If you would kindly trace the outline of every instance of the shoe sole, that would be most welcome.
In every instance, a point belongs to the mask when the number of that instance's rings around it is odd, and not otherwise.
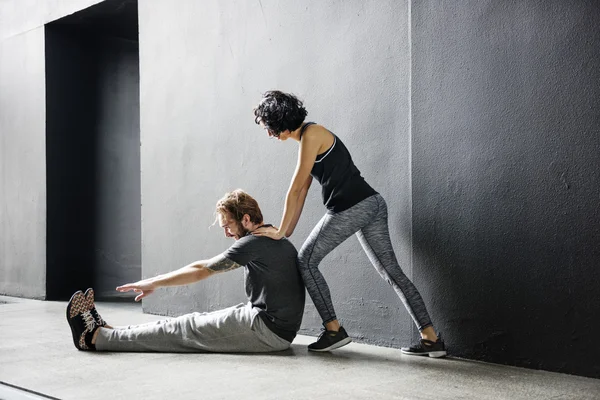
[[[446,356],[447,354],[447,352],[445,351],[438,351],[434,352],[430,352],[429,354],[429,357],[434,358],[441,358]]]
[[[344,346],[352,342],[352,338],[348,337],[326,348],[320,349],[314,349],[308,348],[309,351],[318,352],[325,352],[333,350]]]
[[[448,352],[444,351],[437,351],[421,353],[413,353],[409,352],[401,351],[403,355],[404,354],[412,356],[428,356],[432,358],[441,358],[446,356]]]

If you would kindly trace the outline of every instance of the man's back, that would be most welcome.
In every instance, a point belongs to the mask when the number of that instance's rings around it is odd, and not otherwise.
[[[291,342],[299,329],[301,324],[305,302],[305,288],[297,266],[297,250],[287,239],[275,240],[268,238],[254,236],[250,234],[236,241],[223,255],[227,258],[245,267],[245,287],[248,298],[252,305],[260,310],[259,315],[268,327],[279,336]]]

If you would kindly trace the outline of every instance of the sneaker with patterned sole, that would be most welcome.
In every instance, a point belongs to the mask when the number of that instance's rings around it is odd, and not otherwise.
[[[94,290],[91,288],[89,288],[85,291],[84,296],[86,299],[86,304],[91,305],[91,307],[90,311],[95,320],[97,325],[101,327],[103,327],[107,326],[107,324],[100,315],[97,311],[94,302]]]
[[[421,339],[419,344],[409,347],[405,347],[401,348],[401,352],[408,355],[427,356],[435,358],[445,357],[447,354],[445,344],[441,337],[440,333],[436,342],[431,341],[426,339]]]
[[[92,338],[94,333],[99,327],[90,310],[93,306],[93,302],[90,302],[81,291],[77,291],[71,298],[67,306],[66,315],[72,334],[75,347],[80,350],[95,350],[95,347],[92,343]]]
[[[348,335],[343,327],[340,327],[339,331],[333,331],[323,330],[317,341],[309,345],[308,348],[309,351],[320,352],[324,352],[336,349],[349,344],[352,340]]]

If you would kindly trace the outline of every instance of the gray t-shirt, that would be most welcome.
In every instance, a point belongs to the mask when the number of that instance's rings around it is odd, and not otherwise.
[[[297,250],[287,239],[275,240],[264,237],[258,237],[250,234],[238,240],[227,250],[223,253],[224,257],[245,267],[244,275],[245,287],[247,296],[252,305],[260,310],[259,315],[271,331],[289,342],[293,340],[301,324],[305,302],[305,288],[297,266]]]

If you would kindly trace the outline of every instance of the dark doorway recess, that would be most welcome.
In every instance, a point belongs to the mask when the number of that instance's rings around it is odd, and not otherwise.
[[[139,109],[139,59],[137,1],[123,0],[109,0],[46,25],[46,96],[47,216],[47,300],[65,300],[76,290],[94,286],[98,298],[113,298],[119,295],[113,290],[116,285],[139,279],[141,274],[140,148]]]

